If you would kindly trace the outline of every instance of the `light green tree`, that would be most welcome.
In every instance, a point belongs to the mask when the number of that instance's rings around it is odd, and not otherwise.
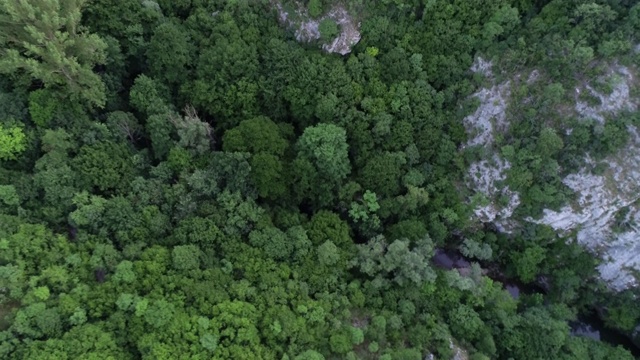
[[[180,146],[190,150],[197,155],[204,155],[211,147],[213,136],[213,131],[210,125],[199,118],[194,108],[188,105],[185,109],[185,116],[170,116],[171,121],[175,127],[180,139],[178,143]]]
[[[358,245],[358,254],[350,263],[351,267],[358,268],[362,273],[375,278],[376,286],[387,287],[391,285],[391,280],[402,286],[410,284],[419,284],[435,281],[436,275],[434,271],[429,265],[429,260],[433,253],[433,242],[427,236],[415,242],[415,246],[411,246],[411,241],[404,239],[396,240],[389,244],[384,236],[380,235],[375,237],[365,244]]]
[[[346,136],[346,132],[343,128],[330,124],[320,124],[316,126],[307,128],[299,139],[297,144],[300,156],[310,161],[321,175],[329,180],[335,180],[344,179],[351,171],[351,167],[348,156],[348,146]]]
[[[17,155],[26,149],[26,137],[21,128],[15,126],[8,128],[6,128],[0,125],[0,160],[16,160]]]
[[[302,353],[296,356],[294,360],[324,360],[325,358],[323,355],[314,350],[307,350]]]
[[[324,266],[332,266],[336,264],[340,259],[340,254],[339,250],[332,241],[329,240],[319,246],[317,251],[318,255],[318,262]]]
[[[20,204],[20,198],[16,191],[15,187],[12,185],[0,185],[0,202],[10,206],[14,206]]]
[[[133,262],[125,260],[116,265],[116,270],[113,276],[114,281],[121,283],[132,283],[136,280],[136,276],[135,272],[133,268]]]

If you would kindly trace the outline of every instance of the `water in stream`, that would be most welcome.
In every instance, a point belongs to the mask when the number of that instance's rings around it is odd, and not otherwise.
[[[615,346],[619,345],[630,351],[636,358],[640,358],[640,349],[627,337],[606,327],[601,319],[597,315],[593,314],[589,316],[579,316],[578,321],[570,322],[571,331],[571,335],[586,337],[598,341],[602,341]]]
[[[455,251],[440,249],[436,249],[432,261],[436,266],[450,270],[456,268],[456,269],[463,268],[467,268],[471,266],[470,262],[465,259],[461,254]]]

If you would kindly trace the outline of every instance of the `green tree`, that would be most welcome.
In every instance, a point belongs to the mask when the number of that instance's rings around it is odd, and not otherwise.
[[[11,185],[0,185],[0,201],[6,205],[13,206],[20,204],[20,198],[16,191],[15,186]]]
[[[293,359],[297,360],[325,360],[325,357],[321,354],[314,350],[307,350],[302,353],[298,355]]]
[[[47,308],[44,302],[38,302],[19,310],[12,325],[11,330],[19,334],[33,338],[50,337],[55,337],[61,335],[62,329],[62,320],[58,311],[56,308]]]
[[[524,360],[533,360],[551,358],[558,358],[559,351],[569,336],[569,328],[566,322],[554,319],[546,309],[537,307],[529,309],[518,319],[514,329],[505,333],[505,336],[500,343],[501,347],[505,348],[505,355]]]
[[[553,129],[549,128],[544,128],[540,133],[537,143],[537,153],[546,158],[554,155],[561,150],[564,146],[563,142],[559,135]]]
[[[168,114],[170,109],[162,95],[165,92],[159,82],[143,74],[135,78],[135,81],[129,92],[130,103],[136,110],[148,116],[162,114]]]
[[[378,195],[382,197],[388,197],[398,195],[401,190],[401,178],[403,174],[403,166],[407,163],[402,153],[394,153],[386,152],[382,154],[372,157],[362,169],[359,177],[359,181],[366,189],[370,189]]]
[[[322,5],[322,0],[309,0],[308,4],[307,5],[310,17],[316,18],[319,17],[322,13],[323,12]]]
[[[350,234],[350,230],[348,224],[344,221],[336,214],[325,210],[321,210],[316,213],[306,227],[309,238],[314,245],[318,246],[328,241],[330,241],[340,248],[345,249],[349,249],[353,244]]]
[[[412,247],[408,240],[396,240],[389,245],[383,236],[377,236],[365,244],[358,245],[358,255],[351,262],[351,266],[357,268],[363,273],[375,279],[376,286],[386,288],[390,286],[391,280],[403,287],[411,283],[416,285],[435,281],[436,275],[429,265],[429,260],[433,254],[433,244],[429,238],[425,237],[419,241]]]
[[[94,229],[99,229],[102,224],[102,218],[104,214],[107,200],[99,196],[91,195],[88,192],[84,191],[76,194],[72,200],[77,209],[69,214],[69,221],[75,226],[82,227],[86,227]]]
[[[159,25],[155,28],[146,51],[147,59],[151,73],[155,78],[164,80],[170,84],[179,84],[186,81],[189,67],[192,61],[192,55],[195,51],[192,47],[188,34],[182,26],[169,21]]]
[[[196,155],[204,155],[210,150],[213,140],[213,131],[210,125],[199,118],[194,108],[189,106],[185,108],[185,116],[182,117],[178,116],[171,117],[171,120],[177,131],[179,138],[178,145],[190,150]]]
[[[298,153],[293,165],[293,183],[298,196],[302,198],[311,198],[320,206],[330,203],[334,197],[335,190],[351,172],[351,166],[348,156],[348,145],[346,141],[346,132],[343,128],[330,124],[320,124],[313,127],[308,127],[300,137],[296,145]]]
[[[126,146],[108,141],[89,146],[83,146],[80,150],[78,155],[74,160],[76,167],[81,173],[90,186],[94,186],[103,191],[110,189],[119,188],[125,185],[127,179],[133,176],[133,166],[129,150]]]
[[[113,276],[114,281],[122,283],[132,283],[136,280],[136,276],[135,272],[133,268],[133,262],[125,260],[116,265],[116,270]]]
[[[349,213],[350,217],[356,222],[363,220],[368,220],[372,214],[376,212],[380,207],[377,200],[376,194],[368,190],[363,194],[361,203],[352,203]]]
[[[249,242],[253,245],[261,248],[268,257],[279,260],[287,259],[292,253],[293,249],[293,243],[291,243],[286,235],[280,229],[273,227],[268,227],[264,229],[252,231],[249,235]]]
[[[485,325],[476,311],[467,305],[460,305],[449,312],[449,322],[454,336],[459,339],[463,338],[472,341],[478,340]]]
[[[39,89],[29,94],[29,113],[33,122],[40,127],[46,127],[53,118],[61,103],[55,98],[55,93],[49,89]]]
[[[338,35],[339,31],[338,25],[335,20],[329,18],[322,20],[319,24],[318,29],[320,33],[321,39],[326,40],[330,40],[334,38]]]
[[[22,152],[26,149],[26,137],[23,131],[20,127],[14,126],[6,128],[0,123],[0,160],[15,160],[18,154]]]
[[[265,351],[260,344],[260,338],[258,329],[256,327],[258,314],[255,306],[249,303],[238,301],[226,301],[214,306],[213,311],[214,318],[211,322],[211,327],[215,332],[219,338],[219,345],[216,351],[215,355],[225,358],[229,358],[233,357],[246,359],[255,358],[266,356]]]
[[[228,129],[234,127],[240,119],[244,119],[257,115],[257,101],[259,90],[257,80],[259,65],[256,43],[247,41],[241,37],[242,32],[233,18],[228,13],[216,19],[220,19],[220,28],[214,30],[216,34],[206,45],[200,48],[200,55],[196,63],[195,80],[184,85],[181,90],[188,95],[193,105],[204,110],[209,114],[217,117],[217,128]]]
[[[174,247],[172,251],[172,255],[173,267],[178,270],[191,270],[198,269],[200,266],[201,251],[198,246],[194,245],[182,245]]]
[[[69,134],[63,130],[45,130],[44,134],[41,139],[42,146],[42,150],[46,152],[41,158],[37,160],[34,168],[35,172],[34,177],[34,186],[44,194],[44,201],[41,210],[43,217],[51,221],[60,221],[66,218],[71,210],[72,205],[72,199],[79,190],[79,174],[72,166],[69,154],[70,151],[75,149],[76,145]]]
[[[163,159],[168,155],[175,142],[172,139],[172,135],[175,131],[175,127],[171,121],[172,116],[177,117],[179,116],[169,113],[165,114],[156,114],[149,116],[145,125],[145,129],[150,138],[154,156],[158,160]]]
[[[350,351],[353,347],[348,330],[344,328],[336,332],[330,337],[329,342],[332,352],[340,354],[344,354]]]
[[[546,250],[538,245],[534,245],[525,249],[523,252],[514,253],[511,257],[511,261],[520,280],[526,283],[532,282],[538,274],[540,264],[542,263],[545,258]]]
[[[74,327],[60,338],[52,338],[47,340],[30,342],[24,351],[23,356],[30,359],[42,360],[54,358],[75,358],[94,359],[107,358],[130,359],[130,356],[118,346],[114,338],[113,334],[109,332],[97,325],[91,324],[86,324]]]
[[[153,302],[147,309],[144,313],[144,318],[146,322],[150,325],[155,328],[160,328],[166,325],[171,321],[174,316],[175,312],[175,305],[163,299]]]
[[[63,87],[72,100],[82,100],[92,106],[103,107],[105,103],[105,91],[103,82],[98,75],[93,72],[93,65],[105,63],[106,43],[97,35],[88,33],[86,29],[80,25],[81,13],[85,0],[60,1],[56,0],[40,0],[20,1],[2,0],[0,4],[0,72],[10,74],[21,70],[32,79],[41,81],[49,88]]]
[[[466,257],[473,258],[486,261],[492,259],[492,248],[487,244],[480,243],[474,240],[470,239],[465,239],[462,244],[460,248],[461,253]]]
[[[133,114],[120,111],[116,111],[109,114],[107,118],[107,125],[114,135],[119,135],[123,138],[126,139],[132,143],[136,143],[142,135],[142,127]]]
[[[199,217],[193,217],[180,221],[177,225],[174,230],[173,238],[176,243],[182,245],[194,244],[204,248],[216,246],[223,240],[223,234],[216,224],[212,220]]]
[[[240,152],[248,152],[253,154],[264,153],[280,157],[284,155],[284,152],[288,145],[287,141],[283,138],[277,125],[273,121],[266,117],[258,117],[244,120],[236,127],[225,132],[223,139],[223,148],[225,151]]]
[[[348,156],[348,147],[345,130],[337,126],[330,124],[320,124],[316,126],[307,128],[297,142],[298,156],[308,160],[312,163],[319,174],[325,179],[335,181],[344,179],[351,172],[351,168]]]
[[[318,260],[321,265],[328,267],[336,265],[340,259],[340,254],[339,250],[332,241],[329,240],[324,243],[318,247],[317,251],[318,255]]]
[[[251,177],[255,185],[259,195],[264,198],[271,199],[276,199],[285,194],[286,190],[285,173],[285,167],[282,161],[276,156],[266,153],[260,153],[253,155],[250,161],[251,167]]]

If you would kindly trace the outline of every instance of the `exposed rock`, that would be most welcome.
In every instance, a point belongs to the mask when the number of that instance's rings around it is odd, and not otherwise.
[[[615,83],[612,86],[612,92],[609,94],[605,94],[594,89],[591,85],[587,84],[583,90],[576,88],[576,98],[575,111],[582,117],[596,120],[602,124],[605,122],[605,116],[615,114],[623,110],[635,111],[637,107],[637,103],[635,99],[631,99],[630,94],[630,86],[634,80],[634,76],[627,67],[619,65],[614,65],[610,67],[606,76],[597,79],[598,82],[605,82],[610,81]],[[599,100],[600,105],[591,105],[579,99],[579,94],[584,91],[586,91],[592,96]]]
[[[578,201],[572,206],[565,206],[559,211],[545,210],[543,218],[539,220],[528,219],[528,220],[549,225],[561,233],[577,229],[577,241],[602,257],[605,262],[598,268],[602,277],[614,290],[622,290],[631,286],[636,286],[637,282],[631,271],[640,269],[640,228],[636,224],[640,223],[640,213],[635,205],[640,198],[640,135],[637,128],[630,126],[629,130],[632,136],[630,143],[616,154],[603,160],[610,168],[602,175],[592,175],[585,168],[578,173],[567,176],[563,182],[578,194]],[[620,228],[620,223],[626,224],[626,228],[616,232],[616,228]],[[594,161],[587,158],[587,163],[593,165]]]
[[[493,63],[480,57],[479,57],[477,58],[476,58],[470,69],[471,71],[475,73],[479,73],[487,77],[493,77],[492,69]]]
[[[585,153],[585,168],[565,177],[563,182],[577,194],[577,200],[557,211],[546,209],[541,219],[512,219],[513,212],[520,203],[519,194],[500,184],[507,178],[505,173],[511,166],[508,161],[502,159],[495,149],[495,135],[508,130],[509,123],[505,116],[511,83],[507,82],[481,89],[474,95],[482,102],[475,112],[464,119],[464,124],[470,139],[465,146],[482,146],[485,150],[484,158],[470,165],[467,184],[478,193],[483,194],[487,201],[474,209],[475,216],[482,222],[493,222],[500,231],[508,232],[522,221],[527,221],[549,225],[560,233],[568,234],[575,229],[577,241],[604,260],[598,269],[602,278],[616,291],[639,285],[633,273],[640,270],[640,207],[640,148],[640,133],[637,128],[630,126],[631,140],[627,146],[602,161],[609,169],[597,176],[589,170],[598,164]],[[635,81],[635,74],[629,68],[613,63],[602,77],[576,88],[574,112],[582,119],[595,119],[601,124],[621,111],[634,111],[638,109],[638,100],[631,97],[631,91]],[[478,58],[470,70],[492,78],[491,62]],[[535,70],[528,75],[527,83],[535,82],[541,74]],[[611,91],[609,95],[596,89],[598,83],[607,85]],[[594,100],[591,104],[583,101],[585,91]],[[507,197],[506,205],[499,205],[499,197]]]
[[[505,171],[511,167],[508,161],[501,158],[497,155],[494,155],[492,161],[483,160],[474,163],[470,165],[469,172],[473,189],[481,193],[488,199],[493,200],[503,196],[509,199],[507,205],[503,207],[498,206],[494,200],[485,205],[476,207],[473,211],[480,221],[485,222],[494,222],[500,231],[508,232],[510,227],[507,223],[520,202],[519,194],[511,190],[506,186],[498,188],[497,184],[506,179]]]
[[[274,6],[278,13],[280,22],[288,26],[295,28],[295,38],[300,42],[310,42],[320,39],[321,35],[319,29],[319,24],[326,19],[332,19],[338,24],[340,31],[339,35],[331,41],[322,45],[322,49],[330,53],[337,53],[343,55],[350,53],[352,47],[360,41],[361,37],[359,30],[361,24],[355,20],[341,4],[334,4],[327,13],[317,19],[312,19],[306,8],[299,3],[294,15],[289,14],[279,2],[273,2]]]
[[[474,213],[481,222],[495,222],[501,231],[508,231],[507,222],[520,202],[518,193],[512,191],[506,186],[499,189],[498,183],[506,179],[505,171],[511,167],[510,163],[502,158],[497,154],[492,154],[488,160],[481,160],[470,165],[469,172],[469,186],[477,192],[481,193],[490,200],[488,204],[475,208]],[[508,81],[502,84],[481,89],[473,95],[480,100],[480,104],[474,113],[468,116],[463,121],[470,138],[464,147],[480,146],[490,151],[494,145],[494,133],[507,131],[508,125],[505,113],[510,92],[510,82]],[[480,73],[488,77],[492,76],[492,63],[481,58],[477,58],[471,68],[472,71]],[[494,200],[501,196],[506,196],[510,202],[504,207],[498,206]]]
[[[464,349],[458,346],[450,339],[449,341],[450,343],[450,348],[455,351],[454,352],[454,357],[453,355],[452,360],[468,360],[469,358],[468,352]]]
[[[464,124],[471,136],[466,146],[473,146],[477,145],[490,146],[494,144],[494,133],[497,131],[504,131],[508,128],[508,124],[506,120],[505,111],[507,107],[507,100],[510,94],[510,83],[508,82],[495,86],[489,89],[484,88],[472,95],[480,100],[480,105],[472,115],[467,116],[464,120]]]
[[[595,175],[584,169],[569,175],[563,180],[564,184],[576,192],[578,199],[576,203],[564,207],[559,211],[545,210],[541,220],[526,219],[528,220],[549,225],[560,232],[566,233],[572,230],[577,230],[577,241],[601,257],[605,262],[598,268],[601,277],[611,288],[619,291],[639,284],[632,272],[640,270],[640,229],[637,225],[640,221],[640,213],[635,205],[640,198],[640,135],[636,127],[628,126],[632,138],[625,147],[601,162],[609,168],[601,175]],[[575,110],[582,118],[595,120],[602,124],[609,118],[622,111],[636,111],[638,106],[638,100],[631,97],[630,92],[636,76],[626,67],[615,64],[609,67],[606,75],[594,81],[603,83],[610,82],[612,90],[610,94],[605,94],[594,89],[591,85],[587,84],[581,89],[576,87],[576,101]],[[598,100],[599,105],[589,105],[578,99],[579,94],[585,91]],[[597,164],[586,154],[586,167],[592,167]]]
[[[346,10],[342,6],[338,5],[330,10],[326,17],[333,19],[339,25],[341,32],[331,43],[322,45],[324,50],[330,53],[338,53],[342,55],[345,55],[351,52],[351,48],[360,41],[361,36],[359,31],[360,23],[356,23]]]
[[[538,70],[533,70],[530,74],[527,80],[527,84],[532,84],[537,81],[540,75],[540,74]]]

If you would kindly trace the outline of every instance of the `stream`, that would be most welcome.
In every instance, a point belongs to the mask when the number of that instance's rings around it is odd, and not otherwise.
[[[636,357],[640,357],[640,349],[626,336],[604,326],[603,321],[595,314],[589,315],[580,315],[577,320],[569,323],[570,327],[570,334],[573,336],[579,336],[605,342],[615,346],[619,345],[630,351]],[[448,270],[457,269],[465,269],[471,267],[471,262],[457,251],[441,249],[436,249],[431,262],[437,267]],[[542,291],[542,289],[522,284],[518,282],[502,278],[498,278],[492,277],[493,280],[502,283],[504,287],[514,299],[518,299],[522,294],[531,294]]]

